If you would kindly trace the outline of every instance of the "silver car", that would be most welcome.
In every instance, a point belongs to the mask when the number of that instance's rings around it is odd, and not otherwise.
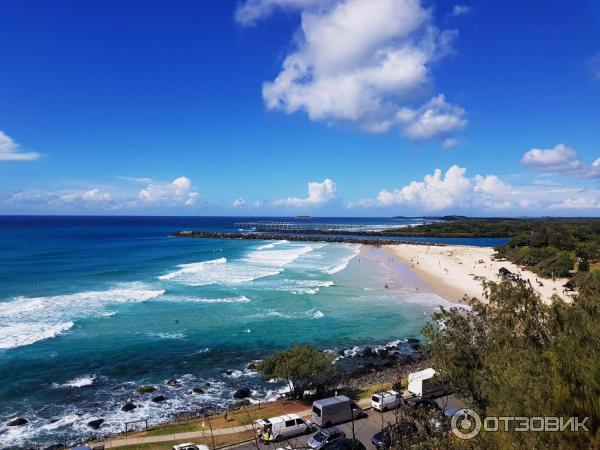
[[[315,434],[309,439],[307,443],[308,447],[315,450],[319,450],[326,449],[332,446],[336,443],[345,440],[347,435],[337,427],[333,427],[331,428],[323,429]]]

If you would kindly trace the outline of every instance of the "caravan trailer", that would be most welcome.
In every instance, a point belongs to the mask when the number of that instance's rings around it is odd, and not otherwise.
[[[408,386],[407,390],[414,396],[425,398],[430,397],[435,397],[443,395],[448,392],[448,385],[445,383],[434,382],[433,379],[436,373],[436,372],[433,368],[429,368],[416,372],[408,374]]]

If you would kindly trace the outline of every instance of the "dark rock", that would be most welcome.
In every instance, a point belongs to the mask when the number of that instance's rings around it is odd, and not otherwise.
[[[233,371],[231,370],[226,370],[225,373],[226,375],[231,376],[233,373]]]
[[[236,399],[243,399],[249,397],[251,394],[251,390],[248,388],[241,388],[236,391],[233,396]]]
[[[100,428],[100,426],[104,423],[104,419],[96,419],[87,423],[87,425],[91,428],[96,430]]]
[[[127,402],[121,409],[122,411],[127,412],[131,411],[137,408],[137,406],[131,402]]]
[[[162,395],[160,395],[153,398],[152,397],[152,402],[158,403],[162,402],[166,400],[166,397]]]
[[[419,352],[415,352],[409,355],[411,360],[416,362],[425,359],[425,355]]]
[[[211,383],[210,382],[206,382],[205,385],[205,387],[210,387],[211,385]]]
[[[337,353],[338,356],[343,356],[341,357],[345,356],[345,351],[343,348],[342,350],[338,350]]]
[[[410,357],[405,355],[401,355],[397,354],[396,357],[397,360],[400,365],[407,365],[412,363],[413,362],[411,358]]]
[[[152,386],[140,386],[137,391],[141,394],[145,394],[154,392],[158,389],[156,387]]]
[[[204,392],[204,390],[198,387],[195,387],[191,389],[191,393],[196,394],[203,394]]]
[[[258,367],[256,363],[252,362],[253,363],[248,364],[247,369],[250,370],[257,370],[257,366]]]
[[[9,421],[6,425],[11,427],[18,426],[22,426],[28,423],[28,421],[24,418],[20,417]]]
[[[175,386],[179,384],[179,381],[177,379],[171,378],[173,379],[169,379],[166,383],[167,386]]]
[[[410,338],[406,339],[406,342],[410,344],[416,344],[420,343],[420,340],[415,338]]]
[[[380,358],[384,358],[388,356],[388,350],[384,349],[379,349],[378,351],[377,349],[377,354]]]
[[[369,347],[367,347],[363,350],[362,355],[364,357],[372,357],[373,355],[373,350]]]
[[[120,384],[116,386],[112,389],[112,390],[116,392],[119,392],[127,390],[129,387],[129,385],[127,384]]]

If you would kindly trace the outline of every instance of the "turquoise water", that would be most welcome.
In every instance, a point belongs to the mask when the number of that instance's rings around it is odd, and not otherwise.
[[[231,404],[233,391],[241,387],[251,387],[253,401],[272,399],[283,386],[263,380],[246,366],[253,360],[298,341],[331,350],[378,344],[419,335],[419,331],[442,298],[418,292],[410,285],[383,289],[384,277],[376,266],[357,259],[358,246],[320,243],[185,239],[170,238],[168,233],[181,229],[231,230],[236,219],[226,218],[0,218],[0,448],[40,441],[49,443],[89,435],[88,420],[105,418],[100,434],[121,431],[125,420],[148,419],[153,423],[167,420],[177,413]],[[135,388],[147,383],[160,387],[156,394],[138,395]],[[6,420],[23,416],[30,422],[22,428],[5,427]],[[121,406],[130,398],[138,407],[133,412],[121,412]],[[387,225],[399,222],[371,218],[364,223]],[[168,398],[161,404],[151,402],[152,396],[161,394]],[[189,394],[191,387],[202,387],[204,394]],[[170,378],[179,380],[176,386],[164,385]],[[126,382],[122,391],[114,388]]]

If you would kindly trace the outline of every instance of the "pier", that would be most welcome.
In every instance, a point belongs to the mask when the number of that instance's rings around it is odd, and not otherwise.
[[[323,231],[373,231],[373,225],[363,224],[346,224],[324,223],[290,222],[268,221],[260,221],[258,222],[243,222],[235,223],[234,226],[239,229],[261,231],[282,231],[286,232]]]

